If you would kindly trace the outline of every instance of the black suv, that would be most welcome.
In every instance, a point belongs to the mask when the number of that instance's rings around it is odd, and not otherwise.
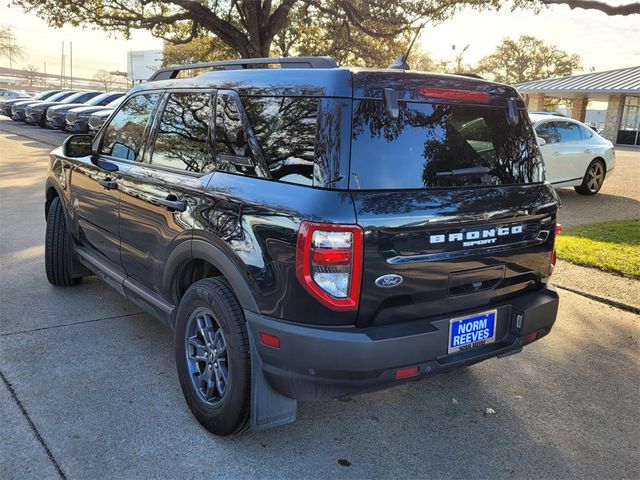
[[[522,99],[512,87],[465,77],[396,70],[355,70],[338,67],[331,58],[302,58],[240,60],[162,69],[151,81],[133,89],[95,137],[75,134],[53,152],[46,187],[46,274],[52,284],[68,286],[93,273],[174,330],[177,371],[187,403],[198,420],[211,432],[222,435],[283,424],[295,420],[297,400],[328,399],[390,387],[498,356],[511,355],[549,332],[557,315],[558,295],[547,282],[555,264],[554,246],[558,198],[544,178],[543,162]],[[192,78],[176,78],[195,68],[210,70]]]

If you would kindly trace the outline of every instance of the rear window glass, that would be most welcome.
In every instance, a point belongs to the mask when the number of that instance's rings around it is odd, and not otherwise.
[[[480,106],[401,102],[398,119],[391,118],[387,113],[384,102],[375,100],[354,101],[350,188],[355,189],[413,189],[475,185],[521,184],[539,182],[543,180],[543,164],[532,128],[524,111],[517,126],[509,126],[504,108]]]
[[[316,131],[316,123],[318,108],[318,100],[314,98],[284,97],[243,97],[242,100],[247,116],[260,145],[263,156],[272,177],[281,181],[306,185],[312,185],[314,172],[314,154]]]

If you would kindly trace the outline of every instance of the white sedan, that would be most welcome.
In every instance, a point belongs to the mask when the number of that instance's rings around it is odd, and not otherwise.
[[[615,166],[615,156],[613,144],[582,123],[566,117],[541,113],[529,113],[530,118],[536,132],[546,169],[546,179],[555,187],[573,186],[578,193],[586,195],[593,195],[598,193],[608,173],[612,171]]]

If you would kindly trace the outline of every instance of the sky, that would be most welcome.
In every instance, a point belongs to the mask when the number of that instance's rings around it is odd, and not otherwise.
[[[557,5],[550,8],[537,15],[527,12],[511,12],[506,8],[499,12],[479,12],[468,9],[463,10],[451,19],[439,25],[427,25],[419,37],[419,43],[437,59],[453,58],[451,46],[455,44],[460,48],[469,45],[465,55],[465,62],[473,64],[485,55],[490,54],[502,39],[508,37],[517,37],[524,34],[535,36],[568,52],[580,55],[584,72],[593,67],[597,71],[640,65],[640,16],[610,17],[599,11],[571,10],[566,6]],[[61,45],[64,40],[67,56],[69,49],[68,42],[73,41],[73,67],[75,76],[91,78],[98,69],[126,71],[128,51],[162,49],[162,40],[155,38],[145,31],[135,31],[129,41],[101,31],[71,27],[56,29],[48,27],[46,23],[34,15],[15,7],[9,8],[9,0],[0,0],[0,25],[12,26],[18,43],[25,48],[26,57],[13,65],[19,68],[31,64],[43,71],[46,62],[47,73],[59,73],[61,66]],[[0,58],[0,66],[10,66],[7,58]],[[612,4],[626,3],[620,0],[607,0]],[[67,60],[67,75],[70,66]]]

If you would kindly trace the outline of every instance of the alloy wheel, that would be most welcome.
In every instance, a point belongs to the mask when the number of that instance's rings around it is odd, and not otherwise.
[[[193,312],[188,321],[185,350],[191,381],[200,399],[209,405],[215,405],[224,397],[229,381],[229,369],[226,342],[222,331],[210,310],[201,308]]]
[[[601,187],[604,180],[604,168],[600,162],[596,161],[589,169],[587,173],[587,188],[593,193],[597,192]]]

